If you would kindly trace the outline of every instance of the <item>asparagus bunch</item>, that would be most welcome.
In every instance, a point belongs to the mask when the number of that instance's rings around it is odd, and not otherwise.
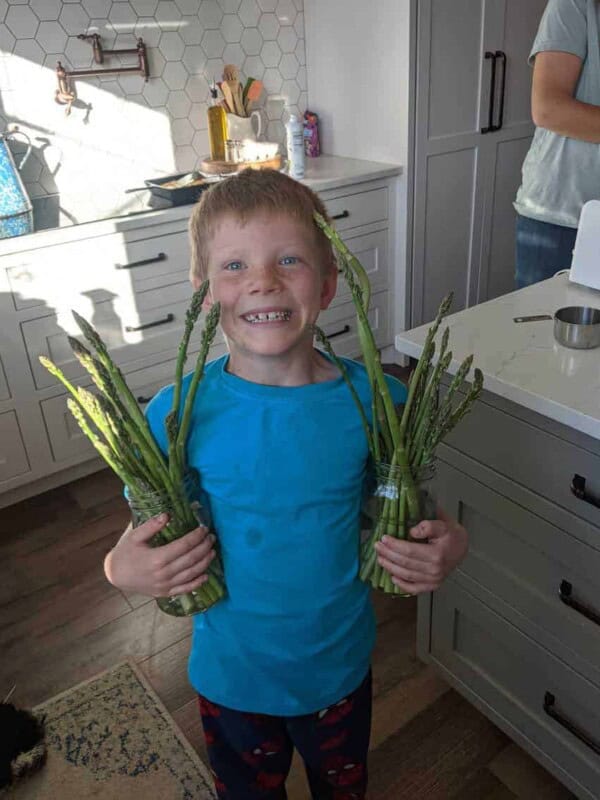
[[[332,244],[341,271],[350,289],[357,315],[360,346],[371,389],[371,422],[367,417],[342,361],[335,354],[324,332],[315,326],[317,340],[336,363],[348,385],[360,413],[373,464],[394,477],[395,485],[380,492],[377,520],[369,537],[362,545],[360,575],[363,580],[389,593],[402,593],[392,583],[390,574],[378,564],[374,545],[385,535],[407,539],[410,528],[423,519],[426,513],[426,498],[419,488],[419,478],[434,461],[437,446],[469,410],[482,391],[484,375],[475,367],[471,385],[461,401],[456,402],[456,393],[471,371],[473,356],[468,356],[460,366],[444,398],[440,400],[440,383],[452,360],[452,353],[449,349],[449,328],[443,331],[436,361],[436,336],[452,302],[451,293],[442,301],[436,317],[427,334],[421,357],[410,379],[406,403],[400,409],[396,409],[381,365],[380,356],[368,318],[370,291],[368,276],[360,262],[348,249],[338,234],[321,215],[315,213],[315,222]]]
[[[214,304],[208,313],[193,374],[182,411],[181,402],[183,371],[190,339],[208,289],[207,280],[193,296],[185,320],[184,331],[176,361],[173,406],[165,421],[168,443],[168,456],[162,453],[121,371],[112,360],[104,343],[91,324],[73,310],[73,316],[90,349],[72,336],[68,340],[75,356],[91,377],[98,391],[96,395],[86,389],[74,386],[54,363],[45,357],[40,357],[41,364],[65,386],[70,395],[67,401],[68,407],[81,429],[101,456],[127,487],[132,508],[137,509],[142,521],[158,513],[157,504],[169,513],[169,523],[152,541],[155,546],[177,539],[197,526],[199,506],[188,495],[189,472],[186,456],[186,447],[195,396],[216,331],[220,312],[219,304]],[[159,606],[170,613],[185,615],[205,610],[225,595],[221,568],[216,558],[209,569],[208,581],[198,589],[176,598],[159,599]]]

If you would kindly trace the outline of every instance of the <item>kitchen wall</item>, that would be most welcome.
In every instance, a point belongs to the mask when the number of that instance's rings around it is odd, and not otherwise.
[[[244,75],[262,79],[266,88],[259,104],[266,128],[266,140],[284,142],[285,103],[301,114],[306,108],[306,80],[303,0],[64,0],[0,0],[0,129],[17,127],[31,138],[33,150],[21,173],[35,208],[36,228],[55,227],[127,213],[147,206],[148,193],[125,194],[125,189],[143,185],[143,179],[194,169],[209,150],[206,123],[208,84],[214,76],[219,80],[225,63],[237,64]],[[67,117],[64,106],[54,102],[57,83],[55,68],[59,59],[67,70],[92,67],[92,48],[77,37],[80,33],[99,33],[104,49],[134,48],[136,37],[142,36],[148,48],[150,80],[135,74],[76,79],[77,98]],[[122,57],[122,66],[135,63],[136,57]],[[106,60],[104,66],[119,64],[119,57]],[[22,152],[22,145],[10,145],[13,152]]]
[[[390,216],[395,222],[395,238],[392,254],[395,325],[397,330],[405,330],[410,318],[410,277],[408,265],[410,261],[412,200],[410,196],[414,113],[411,87],[415,86],[415,62],[411,47],[415,37],[417,0],[377,0],[376,4],[361,0],[304,0],[307,52],[308,93],[311,109],[320,115],[323,151],[341,156],[394,163],[402,166],[403,171],[391,200]],[[392,348],[383,354],[386,359],[403,361]]]

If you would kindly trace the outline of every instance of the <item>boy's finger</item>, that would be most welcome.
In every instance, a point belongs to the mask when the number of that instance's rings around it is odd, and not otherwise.
[[[434,591],[437,587],[427,583],[418,583],[406,582],[392,577],[392,583],[405,593],[412,595],[417,595],[422,593]]]
[[[148,541],[168,523],[169,519],[168,514],[161,514],[150,519],[131,530],[131,536],[134,541],[141,543]]]
[[[171,579],[167,579],[162,583],[166,583],[171,587],[184,585],[194,581],[207,572],[210,565],[216,554],[213,550],[202,559],[191,567],[173,575]]]
[[[383,549],[393,552],[400,556],[422,562],[430,563],[435,557],[432,548],[427,547],[423,541],[413,542],[406,540],[395,539],[392,537],[384,537],[381,543],[376,545],[377,552]]]
[[[206,559],[209,554],[214,552],[214,536],[206,536],[201,543],[174,560],[168,563],[163,570],[164,580],[170,580],[185,570],[196,567]]]
[[[188,582],[187,583],[172,587],[169,593],[169,596],[175,596],[187,593],[202,586],[208,579],[207,575],[203,574],[197,578]]]
[[[394,564],[406,570],[426,576],[430,576],[437,575],[438,571],[437,560],[430,560],[430,561],[415,559],[400,553],[386,549],[379,545],[376,550],[380,564],[383,559],[387,563]]]

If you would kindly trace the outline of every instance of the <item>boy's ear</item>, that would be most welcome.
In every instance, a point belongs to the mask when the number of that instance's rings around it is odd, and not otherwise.
[[[335,296],[337,288],[338,274],[337,265],[333,259],[332,262],[327,266],[323,277],[323,281],[321,291],[321,302],[320,306],[321,310],[327,309]]]

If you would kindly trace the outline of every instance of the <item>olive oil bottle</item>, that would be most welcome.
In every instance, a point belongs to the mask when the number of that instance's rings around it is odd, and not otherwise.
[[[217,88],[214,81],[211,87],[211,104],[207,110],[208,130],[210,150],[210,156],[212,160],[225,160],[225,141],[227,137],[226,116],[224,108],[218,104],[217,95]]]

